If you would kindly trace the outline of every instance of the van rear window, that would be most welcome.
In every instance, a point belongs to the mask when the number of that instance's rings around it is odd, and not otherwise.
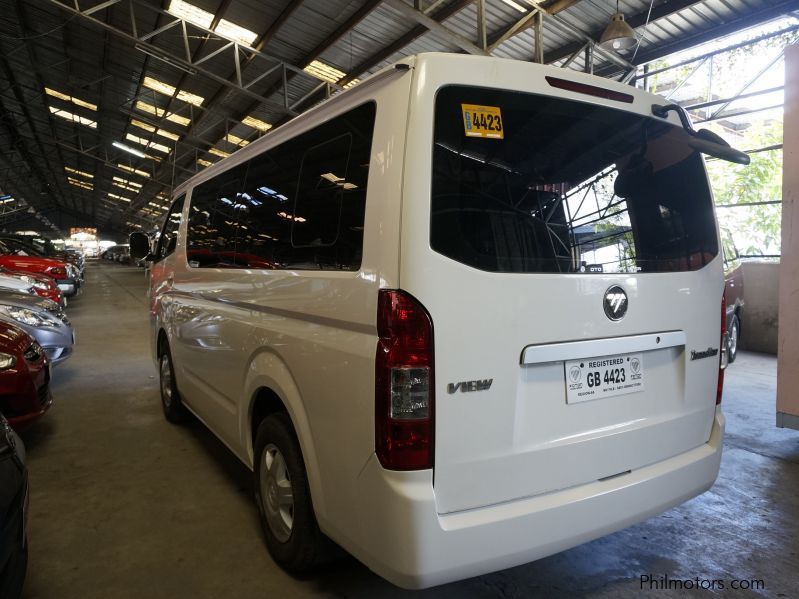
[[[548,96],[451,85],[440,90],[436,98],[431,199],[431,247],[435,251],[461,263],[486,271],[525,273],[617,273],[686,271],[700,269],[719,253],[712,198],[701,156],[687,145],[689,136],[682,128],[625,111]]]

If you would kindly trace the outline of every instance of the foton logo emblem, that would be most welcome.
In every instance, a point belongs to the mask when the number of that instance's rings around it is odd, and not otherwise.
[[[489,389],[493,383],[493,379],[486,379],[482,380],[465,381],[456,383],[449,383],[447,386],[447,390],[449,394],[454,394],[459,390],[462,392],[484,391]]]

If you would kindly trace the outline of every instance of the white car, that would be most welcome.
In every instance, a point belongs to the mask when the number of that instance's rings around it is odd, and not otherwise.
[[[710,488],[719,472],[724,421],[720,406],[725,351],[722,262],[714,210],[701,152],[745,163],[746,157],[709,133],[693,131],[685,113],[643,90],[578,72],[495,58],[430,54],[407,58],[259,139],[179,187],[153,254],[150,287],[153,342],[165,415],[174,422],[193,412],[254,472],[257,500],[270,553],[288,571],[306,570],[316,562],[324,533],[383,577],[406,588],[431,586],[532,561],[649,518]],[[131,236],[134,258],[149,253],[146,236]]]
[[[22,276],[16,276],[0,274],[0,289],[22,293],[35,294],[34,286],[36,282],[32,277]]]

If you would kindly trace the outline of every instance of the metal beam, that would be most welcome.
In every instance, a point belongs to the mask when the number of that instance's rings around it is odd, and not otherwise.
[[[435,19],[416,9],[400,0],[384,0],[384,4],[390,7],[394,10],[407,18],[411,19],[429,30],[442,40],[454,45],[471,54],[488,56],[488,51],[476,45],[472,42],[459,34],[454,32]]]
[[[483,50],[487,50],[487,36],[486,13],[486,7],[485,0],[477,0],[477,35],[479,48]]]
[[[183,56],[177,55],[158,41],[158,35],[168,31],[181,38],[184,48],[189,49],[190,36],[198,35],[205,38],[219,40],[220,46],[211,51],[219,53],[218,58],[223,57],[231,61],[234,66],[241,56],[249,58],[253,63],[258,62],[258,67],[251,69],[257,71],[274,68],[308,79],[320,80],[300,68],[268,55],[259,50],[236,42],[209,29],[196,25],[140,0],[127,0],[129,11],[129,22],[126,29],[95,18],[93,8],[82,8],[79,0],[68,6],[57,0],[47,0],[61,9],[81,18],[97,27],[104,29],[129,42],[138,50],[158,60],[189,73],[202,75],[235,91],[276,109],[287,110],[285,103],[281,104],[253,90],[253,81],[247,81],[239,73],[232,81],[204,67],[203,57],[194,58],[188,53]],[[168,20],[166,24],[152,30],[147,26],[151,21],[141,15],[146,13],[166,16]],[[101,6],[109,11],[118,5],[123,5],[123,0],[109,0]]]

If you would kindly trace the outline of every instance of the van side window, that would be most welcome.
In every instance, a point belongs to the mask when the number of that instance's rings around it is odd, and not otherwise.
[[[361,264],[366,192],[376,109],[375,104],[370,102],[331,120],[254,158],[250,161],[239,213],[238,251],[252,258],[259,257],[264,263],[261,268],[317,270],[325,269],[358,270]]]
[[[225,172],[201,184],[194,189],[189,214],[187,241],[187,260],[190,267],[233,268],[247,266],[247,260],[238,254],[236,245],[237,229],[237,212],[241,206],[241,194],[246,166],[241,165]]]
[[[185,194],[183,194],[173,203],[166,218],[159,240],[155,255],[156,261],[160,261],[169,255],[174,252],[177,242],[178,230],[181,224],[183,207],[184,206]]]
[[[339,233],[344,185],[353,185],[345,180],[352,140],[351,134],[346,134],[320,144],[308,150],[303,158],[300,174],[298,190],[294,206],[294,217],[291,222],[291,235],[292,245],[296,248],[312,246],[330,246],[335,244]]]

